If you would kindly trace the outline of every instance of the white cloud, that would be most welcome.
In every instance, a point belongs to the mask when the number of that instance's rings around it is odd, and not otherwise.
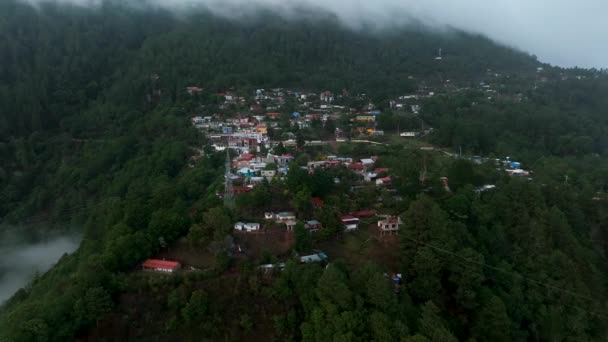
[[[382,25],[389,25],[407,20],[412,17],[432,25],[447,25],[473,32],[484,34],[495,40],[521,49],[537,55],[543,61],[563,66],[608,67],[608,46],[606,36],[608,32],[608,21],[605,16],[608,11],[608,0],[491,0],[303,0],[147,0],[156,5],[173,9],[177,9],[200,5],[208,7],[220,14],[227,15],[252,10],[259,6],[272,9],[285,14],[297,14],[297,8],[309,6],[324,9],[335,14],[347,24],[366,22]],[[56,0],[75,4],[88,5],[98,4],[103,0]],[[51,1],[53,0],[24,0],[30,2]]]

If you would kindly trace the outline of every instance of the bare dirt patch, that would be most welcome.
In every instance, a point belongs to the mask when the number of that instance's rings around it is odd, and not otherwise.
[[[155,256],[156,259],[162,259],[180,262],[185,269],[192,267],[199,269],[203,269],[210,268],[215,266],[215,257],[205,248],[201,248],[191,247],[187,242],[185,238],[182,238],[172,245]]]
[[[243,256],[254,260],[259,259],[266,255],[270,255],[278,257],[289,255],[295,241],[292,232],[287,232],[284,227],[269,227],[260,232],[246,233],[238,232],[235,236],[235,243],[241,247]]]

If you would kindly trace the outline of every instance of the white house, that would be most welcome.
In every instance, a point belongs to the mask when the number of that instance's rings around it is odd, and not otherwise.
[[[373,165],[374,164],[374,160],[369,158],[364,158],[366,159],[361,159],[360,162],[367,167],[369,167]]]
[[[264,215],[265,219],[267,220],[271,220],[275,219],[275,214],[271,212],[266,212]]]
[[[296,219],[296,217],[295,213],[291,212],[281,212],[276,215],[277,220],[282,221],[292,221]]]
[[[257,231],[261,230],[260,229],[260,224],[258,223],[249,223],[237,222],[234,227],[237,230],[248,232]]]
[[[398,232],[399,228],[402,223],[400,217],[396,216],[385,216],[384,218],[380,219],[377,223],[377,225],[379,229],[382,234],[388,233],[390,234]]]
[[[346,231],[352,231],[358,229],[359,219],[353,216],[347,215],[341,217],[342,224],[343,224]]]
[[[250,179],[250,183],[253,184],[259,184],[263,183],[264,179],[263,177],[251,177]]]
[[[364,180],[367,182],[371,182],[375,180],[377,178],[378,174],[373,172],[369,172],[364,175]]]
[[[259,231],[261,227],[262,226],[258,223],[246,223],[244,229],[245,227],[245,231],[251,232],[252,231]]]
[[[334,101],[334,95],[333,93],[329,91],[326,91],[320,94],[320,99],[322,102],[326,102],[330,103]]]

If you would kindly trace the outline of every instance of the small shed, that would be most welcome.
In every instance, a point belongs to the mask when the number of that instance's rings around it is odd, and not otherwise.
[[[322,228],[322,224],[319,221],[315,220],[310,220],[305,222],[305,228],[311,231],[316,231],[321,229]]]
[[[320,253],[310,255],[302,256],[300,257],[300,261],[303,263],[320,262],[324,261],[328,259],[328,257],[325,253],[321,252],[318,252]]]

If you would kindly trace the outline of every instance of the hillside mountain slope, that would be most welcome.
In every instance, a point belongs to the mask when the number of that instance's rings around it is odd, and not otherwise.
[[[356,32],[340,25],[334,17],[319,14],[291,20],[266,12],[232,21],[202,11],[178,18],[166,11],[136,9],[111,1],[96,9],[49,4],[37,9],[13,0],[0,2],[0,219],[13,223],[80,226],[84,236],[81,247],[17,293],[0,310],[0,340],[18,341],[113,340],[244,340],[262,336],[269,340],[339,341],[600,340],[605,337],[607,224],[606,131],[605,101],[606,75],[591,70],[564,70],[539,63],[533,56],[496,44],[483,37],[457,31],[439,32],[415,25],[390,31]],[[224,111],[219,93],[230,91],[250,97],[256,89],[278,87],[368,95],[352,101],[359,111],[370,102],[389,113],[388,99],[436,88],[441,95],[424,102],[421,117],[437,129],[427,140],[439,146],[492,156],[516,152],[538,171],[534,181],[512,179],[497,173],[495,164],[476,166],[468,162],[393,146],[345,147],[355,157],[379,156],[395,176],[394,192],[371,189],[370,193],[352,194],[347,170],[311,175],[294,166],[286,182],[265,184],[230,209],[216,196],[223,191],[224,155],[203,147],[208,139],[190,124],[191,117],[207,110],[225,115],[250,114],[249,102]],[[310,196],[322,196],[329,206],[314,213],[334,225],[335,235],[316,237],[314,243],[338,249],[343,245],[355,250],[353,259],[365,259],[362,253],[392,250],[388,264],[397,266],[407,278],[399,292],[387,285],[387,264],[358,263],[345,257],[326,267],[288,262],[284,272],[268,279],[255,272],[257,264],[278,261],[269,251],[252,260],[233,259],[222,249],[236,222],[264,212],[266,202],[306,209]],[[339,240],[338,209],[347,212],[375,204],[404,219],[404,234],[391,245],[366,245],[370,240],[349,237]],[[167,252],[167,246],[209,254],[210,269],[166,278],[135,272],[143,260]],[[300,164],[330,151],[292,149]],[[500,79],[499,95],[490,97],[478,87],[489,79]],[[473,190],[487,181],[496,183],[498,190],[484,195]],[[447,193],[439,179],[448,174],[454,190]],[[187,86],[205,88],[201,96],[189,96]],[[428,183],[420,184],[422,164],[429,177]],[[343,184],[335,185],[335,177],[344,177]]]
[[[0,101],[2,112],[0,130],[2,139],[57,127],[62,118],[81,111],[113,86],[137,82],[153,73],[163,74],[164,81],[175,87],[194,82],[218,89],[243,85],[345,88],[379,93],[404,91],[413,86],[407,76],[435,79],[437,74],[446,79],[465,75],[469,79],[482,75],[488,69],[509,73],[532,73],[538,64],[532,57],[496,44],[485,38],[456,31],[437,32],[417,25],[395,30],[366,33],[345,29],[332,17],[318,14],[317,18],[287,19],[269,13],[233,20],[216,17],[208,13],[195,14],[178,20],[169,12],[136,9],[111,3],[96,9],[48,4],[36,9],[15,0],[0,3],[1,28]],[[440,63],[434,59],[441,47],[445,59]]]
[[[125,106],[121,111],[146,108],[143,104],[150,89],[150,75],[160,75],[157,87],[169,93],[172,102],[183,95],[182,89],[194,83],[214,92],[236,87],[244,90],[256,87],[292,86],[364,92],[385,98],[415,90],[420,80],[435,83],[452,77],[472,82],[481,77],[488,68],[507,73],[531,75],[538,63],[529,56],[495,44],[482,37],[457,32],[439,33],[413,28],[387,33],[367,33],[354,32],[342,27],[333,18],[289,21],[269,14],[238,22],[216,17],[205,13],[178,20],[169,13],[142,11],[110,4],[97,10],[48,4],[39,10],[13,1],[1,3],[0,59],[0,183],[5,200],[0,207],[0,214],[4,216],[24,202],[37,186],[50,183],[57,166],[52,160],[70,139],[101,139],[122,127],[116,126],[116,113],[89,114],[104,106]],[[40,195],[39,204],[17,216],[24,217],[44,208],[52,196]],[[440,47],[444,52],[444,60],[439,63],[434,59]]]

